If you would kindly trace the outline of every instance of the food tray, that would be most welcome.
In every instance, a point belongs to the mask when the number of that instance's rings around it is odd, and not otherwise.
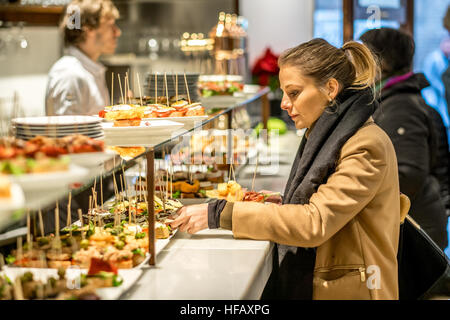
[[[96,293],[101,299],[108,300],[117,300],[124,293],[131,288],[131,287],[140,277],[143,271],[139,269],[134,268],[132,269],[119,269],[118,274],[123,278],[123,282],[120,286],[116,287],[100,288],[96,289]],[[13,282],[18,277],[29,271],[33,273],[34,279],[44,281],[51,277],[57,278],[58,269],[42,268],[18,268],[5,266],[3,270],[0,274],[5,275]],[[69,286],[76,284],[77,278],[82,274],[87,274],[87,269],[72,268],[66,269],[66,276]]]

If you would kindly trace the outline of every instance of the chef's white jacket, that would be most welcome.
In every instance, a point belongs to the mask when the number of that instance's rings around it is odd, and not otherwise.
[[[77,48],[72,46],[67,49],[66,54],[53,65],[49,73],[46,94],[46,115],[93,115],[97,113],[110,103],[109,94],[106,84],[105,75],[106,68],[101,64],[92,60]]]

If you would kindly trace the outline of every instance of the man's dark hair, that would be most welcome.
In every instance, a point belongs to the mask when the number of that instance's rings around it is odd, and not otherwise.
[[[360,38],[363,43],[368,46],[378,59],[380,63],[383,77],[388,77],[400,73],[406,73],[412,69],[413,59],[415,49],[415,45],[413,37],[404,31],[390,28],[381,28],[379,29],[373,29],[365,32]]]
[[[67,46],[81,44],[85,39],[85,32],[87,28],[93,29],[97,29],[100,25],[102,18],[109,17],[116,19],[119,17],[119,12],[111,0],[73,0],[65,8],[60,27],[63,31],[64,37],[64,45]],[[73,14],[80,14],[80,28],[69,28],[69,23]]]

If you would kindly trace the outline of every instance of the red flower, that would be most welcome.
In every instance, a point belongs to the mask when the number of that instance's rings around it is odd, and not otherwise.
[[[264,55],[257,60],[252,70],[252,74],[257,76],[261,74],[262,73],[270,75],[278,75],[279,71],[279,69],[277,61],[279,56],[274,54],[271,50],[270,48],[266,48]]]

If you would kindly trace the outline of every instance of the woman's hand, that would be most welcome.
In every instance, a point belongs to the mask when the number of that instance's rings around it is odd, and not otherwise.
[[[204,204],[194,205],[182,207],[178,212],[178,217],[174,221],[170,223],[171,229],[179,228],[180,231],[187,232],[193,234],[204,229],[208,228],[208,204],[206,203]]]

